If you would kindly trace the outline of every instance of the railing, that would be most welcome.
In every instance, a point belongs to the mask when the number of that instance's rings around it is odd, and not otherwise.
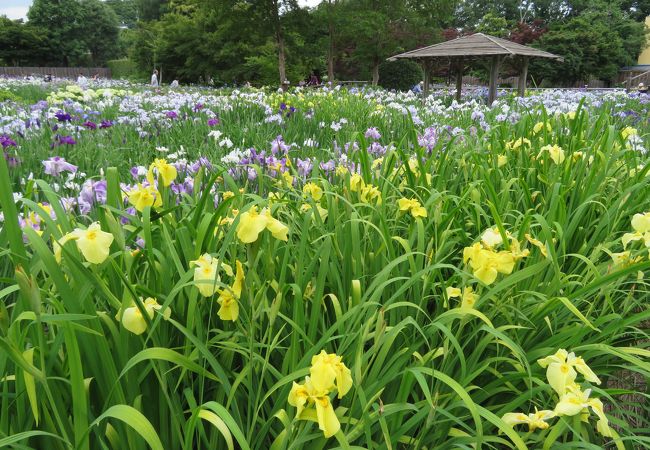
[[[626,87],[630,88],[634,85],[638,85],[639,83],[643,83],[647,86],[650,82],[650,71],[647,71],[640,74],[630,78],[626,79],[623,83]]]
[[[109,68],[75,67],[0,67],[0,76],[19,77],[25,77],[30,76],[43,77],[47,75],[50,75],[57,78],[63,78],[76,79],[80,73],[87,77],[92,77],[96,75],[100,78],[111,78],[111,72]]]

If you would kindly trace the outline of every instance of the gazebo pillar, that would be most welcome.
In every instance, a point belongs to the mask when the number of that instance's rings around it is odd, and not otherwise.
[[[425,98],[428,96],[430,87],[430,75],[432,67],[432,63],[431,59],[425,59],[422,61],[423,75],[423,97]]]
[[[497,95],[497,84],[499,69],[501,63],[502,57],[501,55],[496,55],[492,57],[490,68],[490,73],[488,93],[488,104],[490,107],[496,99]]]
[[[464,57],[459,57],[457,62],[456,69],[456,99],[459,103],[461,101],[462,87],[462,82],[464,67]]]
[[[525,94],[528,69],[529,59],[527,56],[523,56],[521,60],[521,66],[520,73],[518,81],[518,95],[523,98]]]

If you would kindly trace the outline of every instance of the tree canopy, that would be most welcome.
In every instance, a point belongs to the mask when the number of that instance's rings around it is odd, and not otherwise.
[[[130,58],[144,78],[154,67],[163,69],[166,78],[189,82],[276,84],[285,78],[294,83],[307,78],[312,71],[319,77],[378,81],[380,65],[392,54],[475,32],[484,32],[538,47],[563,56],[566,62],[562,65],[538,63],[536,72],[549,82],[568,84],[591,77],[611,80],[622,66],[633,64],[645,42],[643,19],[650,14],[650,0],[371,0],[322,0],[317,7],[304,8],[295,0],[34,0],[25,23],[4,18],[0,23],[0,60],[7,65],[102,65],[112,58]]]

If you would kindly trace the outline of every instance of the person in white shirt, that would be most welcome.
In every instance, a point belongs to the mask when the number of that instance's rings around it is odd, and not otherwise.
[[[81,73],[80,72],[77,79],[77,83],[80,87],[84,89],[87,87],[88,83],[88,81],[86,77]]]
[[[160,86],[159,85],[158,80],[158,71],[156,70],[154,70],[152,75],[151,78],[151,86],[156,87]]]

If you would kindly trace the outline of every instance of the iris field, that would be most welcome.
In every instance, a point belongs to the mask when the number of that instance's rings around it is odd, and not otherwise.
[[[156,91],[137,85],[103,82],[83,90],[74,85],[0,80],[0,207],[0,447],[48,449],[553,449],[650,448],[650,408],[647,385],[650,374],[650,256],[650,97],[622,92],[544,91],[519,99],[504,94],[491,108],[484,104],[482,92],[467,93],[460,105],[442,90],[427,98],[366,88],[290,91],[181,89]]]

